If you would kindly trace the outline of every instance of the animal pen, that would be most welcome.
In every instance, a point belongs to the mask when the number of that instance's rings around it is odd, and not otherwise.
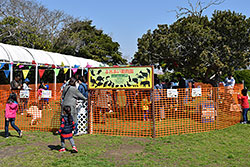
[[[223,87],[212,87],[206,84],[196,83],[196,88],[170,89],[153,89],[153,67],[132,67],[110,68],[90,68],[88,77],[89,81],[88,120],[88,133],[93,134],[99,134],[123,136],[144,137],[159,137],[176,134],[195,133],[221,129],[228,127],[240,122],[241,118],[241,110],[236,97],[243,87],[241,84],[236,84],[234,89]],[[38,99],[36,90],[32,89],[27,100],[27,107],[24,109],[24,100],[20,98],[19,106],[19,113],[16,119],[16,123],[20,129],[27,131],[39,130],[42,131],[54,131],[58,129],[60,125],[60,115],[61,111],[60,100],[61,94],[59,90],[61,85],[57,85],[57,90],[52,92],[52,96],[47,102],[43,99]],[[0,88],[0,129],[4,130],[4,110],[6,102],[10,92],[9,85],[2,85]],[[30,109],[36,105],[41,112],[41,117],[33,121],[34,115],[29,114]],[[144,105],[148,105],[148,110],[144,110]],[[24,112],[20,114],[22,107]],[[35,84],[30,87],[35,88]],[[55,86],[51,83],[50,87]],[[20,95],[20,92],[15,92]]]

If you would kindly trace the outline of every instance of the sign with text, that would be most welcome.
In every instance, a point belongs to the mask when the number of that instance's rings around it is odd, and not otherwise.
[[[52,94],[51,90],[42,90],[42,93],[41,98],[51,98]]]
[[[152,89],[153,87],[153,68],[152,66],[149,66],[145,67],[110,67],[90,68],[88,71],[88,79],[89,83],[88,85],[89,89]]]
[[[201,88],[192,88],[192,97],[195,97],[202,96],[202,93]]]
[[[20,90],[20,98],[29,98],[29,91],[27,90]]]
[[[177,98],[178,97],[178,93],[177,89],[167,89],[167,97],[170,98]]]

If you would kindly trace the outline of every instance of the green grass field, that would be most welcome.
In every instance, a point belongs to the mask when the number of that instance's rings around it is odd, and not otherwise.
[[[59,136],[48,132],[24,132],[23,138],[18,138],[16,131],[11,131],[12,136],[7,139],[4,138],[4,131],[0,131],[0,166],[66,166],[151,166],[226,166],[250,166],[250,148],[249,144],[250,128],[250,124],[244,125],[238,124],[226,129],[194,134],[174,135],[155,139],[151,138],[136,138],[98,135],[87,135],[79,136],[74,138],[78,149],[80,153],[74,154],[69,151],[65,153],[59,153],[60,145]],[[68,141],[66,143],[68,149],[72,150]]]

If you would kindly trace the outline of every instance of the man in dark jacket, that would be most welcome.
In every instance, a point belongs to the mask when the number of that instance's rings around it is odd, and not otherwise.
[[[15,76],[15,78],[12,82],[11,80],[10,87],[11,85],[11,90],[21,90],[22,86],[21,79],[20,81],[20,76]]]

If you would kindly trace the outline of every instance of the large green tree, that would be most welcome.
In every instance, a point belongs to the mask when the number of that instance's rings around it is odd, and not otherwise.
[[[111,65],[125,64],[126,60],[121,57],[122,53],[118,51],[120,46],[117,42],[113,42],[112,38],[106,34],[101,30],[96,29],[96,27],[92,25],[92,20],[86,20],[84,21],[76,21],[69,24],[64,27],[60,34],[54,47],[55,51],[65,54],[91,59]]]
[[[133,63],[146,65],[150,63],[165,70],[174,70],[182,73],[187,77],[191,77],[204,82],[210,82],[212,78],[217,78],[222,74],[234,71],[241,68],[245,68],[248,64],[250,56],[250,33],[249,18],[241,14],[229,11],[215,11],[210,20],[205,16],[190,15],[179,19],[171,25],[160,25],[153,32],[149,31],[138,40],[138,50],[134,56]],[[147,57],[144,59],[141,57]]]

